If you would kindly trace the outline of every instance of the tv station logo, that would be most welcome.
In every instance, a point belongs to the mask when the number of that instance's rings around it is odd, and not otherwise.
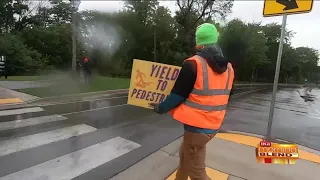
[[[256,158],[258,163],[271,164],[295,164],[295,161],[299,158],[298,147],[296,144],[280,144],[274,143],[267,141],[262,141],[257,145],[256,152]]]

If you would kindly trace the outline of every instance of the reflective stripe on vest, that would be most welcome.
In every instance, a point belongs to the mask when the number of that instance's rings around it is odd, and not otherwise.
[[[191,93],[196,95],[205,96],[224,95],[228,95],[230,94],[229,85],[231,69],[228,64],[228,74],[227,78],[226,87],[225,89],[209,89],[208,72],[206,60],[200,56],[196,55],[196,59],[197,57],[200,61],[202,67],[203,77],[203,90],[196,89],[194,88]],[[184,105],[197,109],[207,111],[220,111],[225,110],[227,109],[227,105],[228,104],[215,106],[211,105],[207,105],[199,104],[188,99],[184,102]]]

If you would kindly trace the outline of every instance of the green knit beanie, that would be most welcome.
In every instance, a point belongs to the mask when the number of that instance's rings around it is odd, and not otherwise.
[[[214,25],[209,23],[206,23],[199,25],[197,28],[195,36],[196,36],[196,45],[209,45],[216,44],[218,40],[219,34],[219,33]]]

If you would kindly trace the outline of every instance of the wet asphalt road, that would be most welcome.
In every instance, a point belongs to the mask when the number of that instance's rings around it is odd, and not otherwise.
[[[292,142],[318,150],[320,150],[320,101],[316,99],[312,102],[306,102],[302,99],[297,91],[298,89],[282,89],[277,93],[276,107],[274,113],[272,131],[272,137]],[[224,123],[221,129],[247,132],[262,135],[266,135],[271,100],[272,92],[262,92],[251,94],[243,98],[239,98],[231,103]],[[314,90],[310,93],[316,96],[314,98],[320,98],[320,90]],[[301,94],[303,94],[304,90],[300,89]]]
[[[5,116],[0,117],[0,122],[6,122],[19,119],[22,121],[28,118],[35,117],[39,117],[56,114],[64,116],[67,120],[46,123],[0,131],[0,143],[5,140],[10,141],[11,139],[40,133],[50,131],[72,125],[85,124],[98,129],[92,132],[55,142],[16,152],[8,155],[0,156],[0,177],[22,170],[64,155],[90,146],[118,136],[134,142],[140,144],[141,147],[92,169],[78,176],[73,179],[108,179],[145,157],[181,136],[183,132],[182,125],[175,121],[168,115],[159,115],[150,110],[132,106],[126,104],[126,99],[125,94],[120,94],[109,98],[98,100],[43,106],[44,111],[39,112]],[[297,143],[320,151],[320,103],[317,99],[311,104],[304,101],[295,89],[286,88],[279,91],[277,99],[272,132],[273,137]],[[224,130],[229,130],[246,132],[265,135],[267,127],[270,102],[271,98],[271,91],[261,91],[256,93],[236,98],[231,100],[228,108],[228,112],[222,128]],[[320,98],[320,90],[313,90],[312,93]]]

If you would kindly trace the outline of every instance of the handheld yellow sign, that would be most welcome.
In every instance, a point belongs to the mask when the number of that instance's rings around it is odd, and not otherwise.
[[[263,16],[267,17],[272,16],[277,16],[285,14],[292,14],[307,13],[311,11],[312,9],[313,4],[313,0],[265,0],[264,3]]]
[[[151,109],[148,103],[158,103],[162,102],[171,91],[178,76],[180,71],[181,67],[158,63],[153,62],[134,59],[132,69],[130,85],[128,97],[128,104],[137,106]]]

